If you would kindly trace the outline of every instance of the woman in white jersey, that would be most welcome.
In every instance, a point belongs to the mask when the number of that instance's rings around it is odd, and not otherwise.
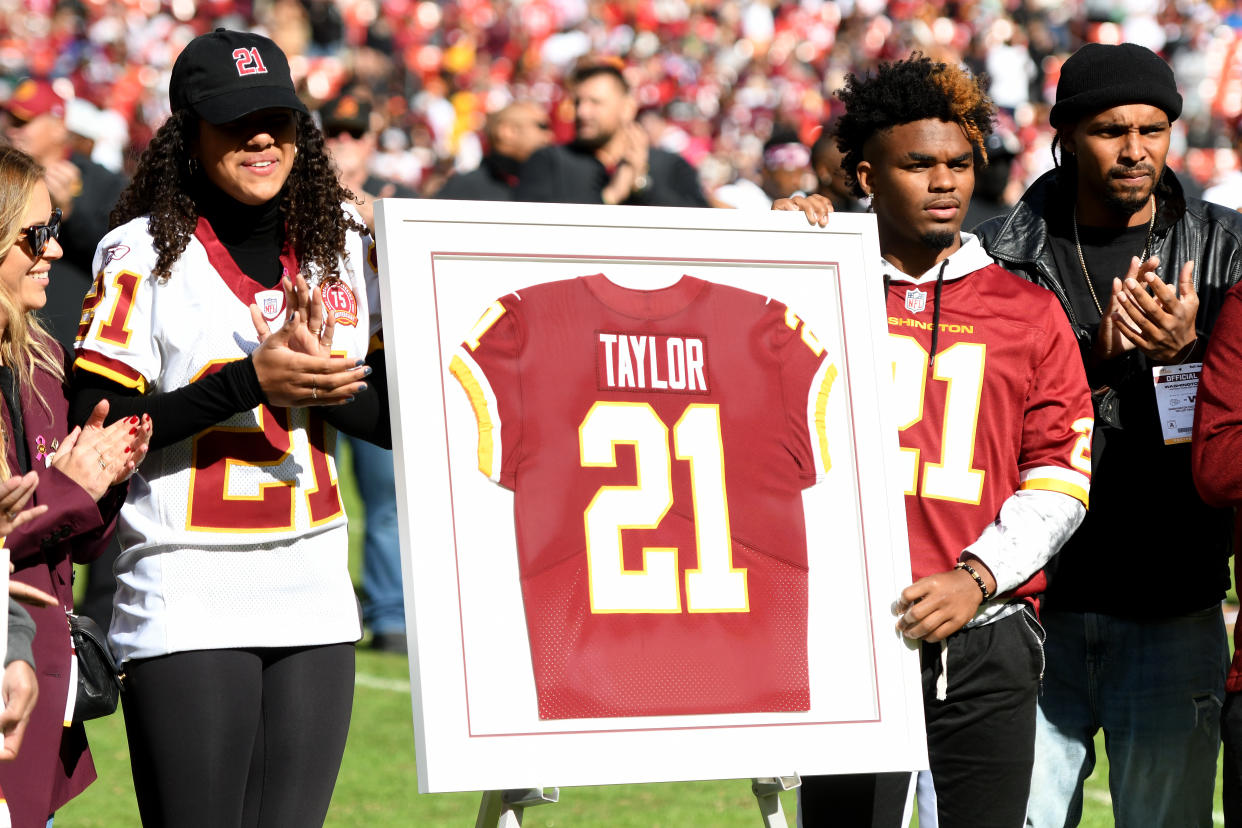
[[[74,723],[71,640],[65,612],[73,608],[72,563],[86,563],[101,554],[111,535],[126,489],[121,484],[141,460],[151,425],[135,416],[118,421],[106,429],[100,427],[107,412],[106,404],[85,411],[86,428],[70,430],[68,422],[67,353],[40,325],[35,312],[45,304],[50,265],[62,252],[56,239],[60,212],[52,208],[43,170],[29,155],[12,148],[0,148],[0,479],[37,480],[31,516],[23,521],[11,503],[0,526],[14,566],[13,580],[53,595],[56,601],[29,610],[37,629],[32,646],[39,697],[30,719],[20,755],[13,762],[0,762],[0,781],[13,827],[43,828],[59,807],[82,791],[96,777],[81,723]]]
[[[354,642],[361,636],[356,600],[348,572],[346,520],[336,486],[336,429],[383,444],[389,443],[386,396],[367,376],[381,380],[378,303],[369,237],[333,173],[319,132],[295,94],[285,55],[266,37],[220,29],[192,40],[177,59],[170,79],[171,116],[154,137],[112,216],[113,230],[99,244],[77,344],[75,405],[84,409],[103,396],[119,414],[148,413],[163,425],[122,512],[111,644],[127,675],[124,710],[136,791],[144,824],[178,826],[314,826],[324,821],[346,739],[353,691]]]

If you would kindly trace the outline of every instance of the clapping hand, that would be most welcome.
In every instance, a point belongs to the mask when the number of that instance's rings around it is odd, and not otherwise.
[[[32,667],[25,661],[15,660],[5,668],[0,683],[0,695],[3,699],[4,709],[0,714],[0,734],[3,738],[3,743],[0,747],[0,761],[10,761],[16,758],[38,696],[38,686],[37,677]]]
[[[110,487],[127,479],[146,456],[153,427],[150,416],[133,416],[118,420],[107,427],[103,424],[110,406],[105,398],[98,403],[84,426],[74,429],[64,439],[53,457],[52,465],[78,484],[90,494],[93,500],[98,501]]]
[[[38,473],[32,471],[20,477],[12,477],[0,483],[0,535],[6,536],[22,525],[46,512],[49,508],[46,504],[23,509],[39,483]],[[50,606],[58,603],[54,597],[27,584],[10,579],[8,592],[11,597],[21,602],[35,606]],[[9,568],[10,573],[14,570],[14,566],[10,561]]]
[[[288,314],[284,325],[276,332],[272,331],[256,305],[250,305],[252,319],[260,344],[251,356],[260,385],[269,403],[278,406],[338,405],[349,401],[367,386],[361,381],[372,371],[359,360],[353,364],[330,357],[334,327],[334,314],[325,312],[320,291],[311,289],[299,273],[294,280],[282,279]]]
[[[47,511],[48,506],[43,505],[22,509],[29,500],[38,484],[38,474],[32,471],[20,477],[12,477],[0,483],[0,536],[6,536],[20,526]]]
[[[60,207],[62,214],[62,220],[67,219],[72,215],[76,198],[81,194],[83,187],[82,174],[78,167],[69,160],[65,159],[49,163],[45,169],[44,180],[48,188],[50,197],[54,206]]]
[[[9,761],[16,758],[38,696],[38,686],[37,677],[31,665],[22,660],[15,660],[3,669],[3,675],[0,679],[0,699],[3,703],[0,713],[0,761]],[[53,606],[58,603],[56,598],[36,588],[9,578],[9,595],[19,601],[36,606]],[[21,478],[12,478],[0,485],[4,492],[0,499],[0,509],[12,493],[20,488],[26,491],[21,503],[25,503],[33,489],[33,484],[27,490],[24,483],[31,473]],[[8,486],[13,480],[24,481],[21,486]],[[15,568],[10,561],[9,572]],[[43,510],[47,507],[34,507]]]
[[[1124,279],[1115,279],[1108,309],[1102,318],[1095,349],[1096,356],[1105,361],[1137,348],[1154,362],[1166,364],[1177,362],[1197,339],[1196,320],[1199,302],[1193,283],[1194,260],[1186,262],[1180,271],[1177,291],[1160,279],[1157,272],[1160,262],[1159,257],[1152,257],[1143,263],[1134,257]]]
[[[288,346],[298,352],[313,356],[330,357],[335,324],[335,314],[325,314],[321,291],[311,289],[304,277],[299,272],[292,280],[282,276],[281,285],[285,295],[287,320],[279,331],[286,334]],[[252,304],[250,308],[253,322],[261,345],[271,334],[270,327],[256,305]]]
[[[613,137],[597,156],[606,167],[612,167],[614,171],[612,178],[602,191],[601,198],[605,204],[620,204],[640,188],[638,183],[648,178],[650,157],[650,139],[642,126],[632,121],[618,129]]]

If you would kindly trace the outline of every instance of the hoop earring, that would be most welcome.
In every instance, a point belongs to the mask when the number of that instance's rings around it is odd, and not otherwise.
[[[187,170],[191,178],[197,177],[201,169],[201,165],[198,159],[194,157],[190,157],[187,161]]]

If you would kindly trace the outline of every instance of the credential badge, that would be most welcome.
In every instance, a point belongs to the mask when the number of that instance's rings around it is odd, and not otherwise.
[[[926,308],[926,301],[927,293],[917,288],[913,288],[906,291],[905,298],[905,305],[906,309],[913,313],[918,313],[922,311]]]

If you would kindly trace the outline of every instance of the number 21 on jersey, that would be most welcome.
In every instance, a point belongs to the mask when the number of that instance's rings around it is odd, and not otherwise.
[[[972,466],[986,358],[986,347],[983,343],[958,342],[935,355],[932,379],[945,383],[944,414],[940,437],[940,454],[938,463],[933,458],[923,462],[918,448],[901,447],[902,469],[901,480],[905,481],[905,495],[921,494],[918,485],[921,465],[922,475],[921,497],[978,504],[982,494],[985,472]],[[904,431],[922,420],[928,379],[928,353],[916,339],[904,335],[890,334],[889,339],[893,373],[894,400],[899,431]]]
[[[310,486],[300,491],[296,478],[282,479],[274,473],[272,481],[259,484],[257,493],[236,492],[230,482],[232,469],[244,466],[275,468],[285,463],[295,449],[289,409],[262,404],[259,409],[257,427],[213,426],[193,436],[191,452],[192,456],[186,529],[193,531],[216,532],[286,532],[295,530],[295,498],[299,492],[304,495],[310,526],[316,526],[337,518],[343,513],[336,480],[332,476],[328,458],[327,427],[321,415],[311,409],[307,426]],[[196,379],[219,370],[228,360],[213,361],[197,375]]]
[[[689,462],[698,568],[686,571],[687,610],[692,613],[748,612],[747,570],[733,568],[719,406],[715,404],[688,404],[672,429],[672,448],[670,452],[670,430],[649,403],[598,402],[590,408],[579,427],[580,460],[583,467],[615,467],[615,446],[627,443],[635,448],[637,485],[603,486],[596,492],[584,514],[592,613],[681,613],[678,548],[644,547],[642,570],[626,570],[623,563],[622,534],[624,529],[655,529],[673,505],[672,459]]]
[[[986,472],[973,466],[976,437],[986,362],[986,344],[958,342],[936,354],[931,374],[932,380],[945,383],[939,460],[920,458],[920,449],[901,447],[902,479],[905,483],[905,494],[972,504],[980,502]],[[907,335],[889,334],[894,396],[899,432],[922,421],[928,380],[928,353],[919,342]],[[1091,471],[1090,453],[1093,419],[1088,417],[1074,421],[1071,427],[1078,435],[1070,454],[1069,465],[1088,476]],[[921,492],[919,486],[920,468],[922,472]]]

